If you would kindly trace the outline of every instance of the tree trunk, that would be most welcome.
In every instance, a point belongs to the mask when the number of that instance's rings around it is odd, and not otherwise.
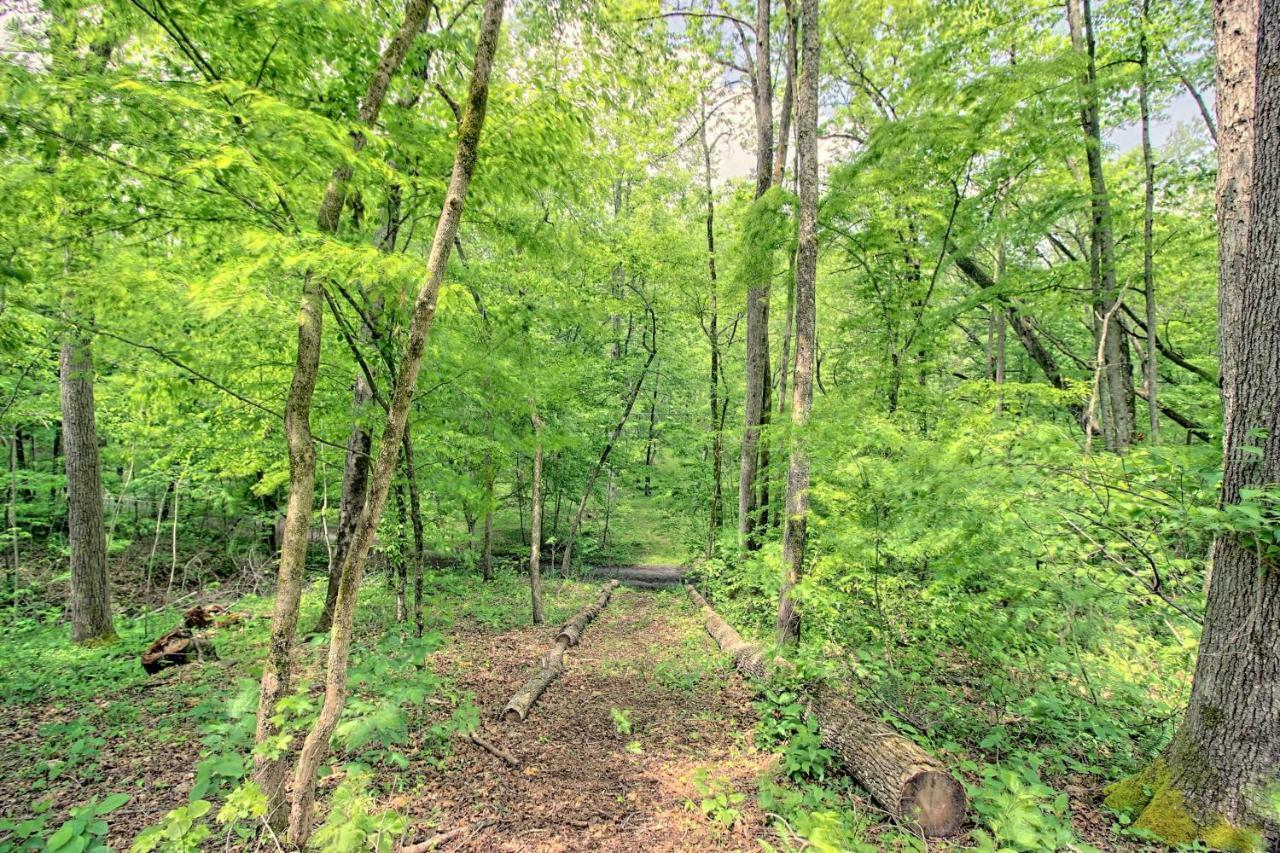
[[[794,6],[794,0],[784,0],[786,26],[785,81],[779,119],[779,130],[776,140],[776,153],[773,158],[771,185],[782,186],[784,180],[795,93],[797,66],[797,36],[798,22]]]
[[[1153,236],[1155,187],[1154,183],[1155,169],[1150,135],[1149,52],[1147,30],[1149,22],[1149,0],[1142,0],[1141,8],[1142,16],[1139,38],[1139,98],[1144,178],[1143,253],[1143,279],[1147,329],[1156,329],[1156,305],[1153,264]],[[1147,408],[1149,416],[1147,441],[1153,445],[1159,444],[1159,409],[1157,351],[1153,336],[1149,334],[1144,361]]]
[[[543,464],[544,458],[542,438],[542,423],[531,400],[532,413],[531,417],[534,434],[534,452],[532,474],[532,498],[530,562],[530,581],[532,620],[533,625],[541,625],[544,621],[542,601],[542,583],[540,571],[543,511],[542,506],[543,476]]]
[[[263,673],[257,721],[256,743],[261,744],[276,735],[273,719],[277,700],[292,692],[292,658],[314,496],[315,454],[308,420],[318,371],[323,312],[322,284],[310,273],[304,282],[294,375],[286,402],[285,429],[290,458],[290,491],[272,622],[270,649]],[[383,52],[360,105],[359,119],[364,126],[374,125],[392,79],[429,12],[430,0],[408,0],[403,22]],[[273,758],[256,754],[254,777],[268,797],[269,820],[277,827],[282,826],[286,755]],[[317,227],[322,233],[336,233],[352,168],[343,164],[333,171],[317,214]],[[350,139],[356,154],[365,146],[365,136],[356,131]]]
[[[482,526],[481,570],[483,579],[487,581],[493,580],[493,531],[495,476],[491,449],[487,446],[482,461],[485,492],[484,496],[485,504]],[[492,421],[492,413],[486,408],[484,417],[486,438],[491,444],[493,440]]]
[[[812,409],[816,307],[818,167],[816,142],[819,62],[818,0],[800,0],[802,72],[798,88],[797,118],[798,188],[798,236],[795,291],[795,363],[791,417],[791,430],[783,540],[783,573],[778,605],[777,635],[780,645],[794,644],[799,637],[800,619],[791,592],[802,576],[806,545],[809,477],[809,465],[804,436]]]
[[[310,519],[314,496],[315,451],[310,430],[309,413],[318,373],[322,326],[322,300],[319,286],[310,275],[303,286],[303,303],[298,322],[298,342],[294,374],[285,407],[285,434],[289,452],[291,481],[282,540],[268,654],[264,663],[256,730],[256,743],[261,745],[276,735],[274,720],[276,702],[293,692],[293,651],[310,529]],[[277,758],[255,753],[254,778],[267,797],[269,821],[276,830],[284,826],[284,801],[287,757],[282,749]]]
[[[66,332],[60,355],[60,396],[68,504],[68,540],[71,554],[70,565],[71,572],[69,605],[73,642],[83,644],[111,642],[116,639],[111,610],[98,443],[96,428],[94,394],[94,367],[91,341],[88,332],[74,326]]]
[[[414,541],[414,588],[413,611],[415,632],[420,638],[424,631],[424,575],[426,554],[424,526],[421,509],[421,497],[418,487],[413,456],[411,424],[407,422],[403,439],[403,455],[402,464],[409,492],[409,509]]]
[[[1245,828],[1262,829],[1273,850],[1280,841],[1273,804],[1268,806],[1280,765],[1280,555],[1267,527],[1260,532],[1249,528],[1221,531],[1215,540],[1203,631],[1187,714],[1164,755],[1143,773],[1112,788],[1107,802],[1115,808],[1140,812],[1134,825],[1156,831],[1172,844],[1201,839],[1216,849],[1264,849],[1264,843]],[[1218,66],[1217,96],[1219,135],[1218,216],[1221,239],[1219,282],[1220,339],[1224,412],[1224,469],[1220,502],[1224,508],[1252,503],[1264,517],[1275,517],[1274,490],[1280,479],[1280,0],[1219,0],[1215,7]]]
[[[645,451],[645,471],[643,493],[645,497],[650,497],[652,493],[652,485],[651,476],[656,456],[656,411],[658,399],[659,373],[655,370],[655,377],[651,391]]]
[[[762,271],[763,280],[752,282],[747,293],[744,426],[739,466],[739,490],[738,525],[740,549],[753,550],[759,547],[759,516],[757,500],[760,431],[765,417],[765,403],[768,368],[768,331],[770,284],[768,271]],[[757,0],[755,29],[755,53],[752,83],[756,132],[756,199],[762,197],[771,186],[773,154],[772,88],[770,74],[770,0]]]
[[[328,653],[324,700],[318,717],[305,742],[297,763],[291,793],[289,840],[295,846],[304,847],[310,834],[317,772],[326,754],[345,702],[347,674],[356,600],[366,560],[395,468],[444,273],[456,237],[476,157],[487,102],[489,78],[503,14],[504,0],[485,0],[465,112],[460,123],[453,170],[428,259],[427,274],[416,299],[405,350],[373,471],[370,493],[342,571]]]
[[[347,552],[366,497],[372,445],[372,433],[367,422],[373,404],[373,390],[363,371],[358,369],[353,387],[352,422],[346,446],[345,461],[341,487],[338,527],[333,557],[329,564],[325,604],[320,617],[314,629],[315,633],[327,632],[331,626],[341,567]],[[364,325],[366,337],[373,332]]]
[[[707,140],[705,95],[700,101],[702,113],[699,129],[699,138],[703,156],[704,176],[706,241],[709,278],[709,321],[706,330],[710,352],[709,379],[709,393],[712,477],[707,548],[706,553],[708,559],[713,555],[718,534],[722,524],[723,435],[720,426],[720,391],[718,382],[720,371],[720,346],[718,322],[718,286],[716,264],[714,224],[715,207],[712,186],[711,151]]]
[[[1090,269],[1095,295],[1093,309],[1095,333],[1101,355],[1102,417],[1107,449],[1122,453],[1132,444],[1135,424],[1135,411],[1131,364],[1127,339],[1120,328],[1116,303],[1122,299],[1117,282],[1110,199],[1105,181],[1096,61],[1096,42],[1094,33],[1091,0],[1067,0],[1068,19],[1073,48],[1083,56],[1084,69],[1080,75],[1080,121],[1083,130],[1091,191]]]
[[[615,579],[606,584],[597,600],[577,614],[563,626],[547,656],[543,659],[542,664],[511,698],[505,706],[502,715],[506,722],[519,722],[525,720],[533,705],[546,689],[564,670],[564,654],[568,648],[577,645],[586,626],[597,617],[607,605],[613,592],[620,584]]]

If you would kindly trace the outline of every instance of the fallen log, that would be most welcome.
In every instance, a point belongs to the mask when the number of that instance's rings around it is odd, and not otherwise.
[[[826,686],[816,686],[805,698],[806,709],[818,721],[824,746],[831,750],[852,776],[895,818],[917,826],[928,837],[948,836],[957,832],[966,820],[967,798],[963,787],[942,764],[909,739]],[[763,680],[771,669],[793,670],[791,663],[777,656],[770,660],[763,646],[745,641],[738,632],[725,622],[692,586],[686,587],[691,599],[701,608],[707,630],[723,651],[731,656],[740,672],[754,680]]]
[[[519,722],[525,719],[533,705],[545,690],[564,670],[564,653],[570,647],[578,643],[585,628],[607,605],[614,589],[619,585],[617,580],[608,583],[596,600],[573,617],[562,627],[551,650],[543,660],[542,665],[511,698],[504,708],[502,716],[506,722]]]
[[[557,635],[557,641],[564,639],[568,648],[577,645],[585,628],[607,605],[614,589],[619,585],[619,581],[612,579],[604,588],[594,603],[585,608],[566,622]]]

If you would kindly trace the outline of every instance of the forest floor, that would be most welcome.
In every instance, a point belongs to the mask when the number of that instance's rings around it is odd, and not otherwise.
[[[494,633],[467,620],[455,626],[455,641],[436,655],[436,669],[473,694],[482,711],[483,736],[520,761],[516,770],[478,749],[455,755],[413,799],[408,811],[445,829],[477,825],[454,849],[479,850],[691,850],[709,847],[757,849],[754,838],[765,833],[765,818],[750,797],[736,805],[737,817],[728,828],[695,806],[713,786],[735,791],[751,790],[772,757],[751,745],[755,719],[749,689],[715,658],[716,649],[680,593],[662,595],[621,587],[575,649],[566,654],[566,672],[552,684],[522,724],[495,720],[511,693],[527,677],[550,646],[558,625]]]
[[[487,584],[471,573],[443,570],[428,575],[425,637],[418,639],[393,619],[394,599],[382,575],[371,577],[362,592],[350,678],[351,695],[321,790],[322,805],[357,766],[370,770],[372,803],[408,818],[396,846],[454,832],[443,850],[760,850],[921,850],[919,840],[878,819],[878,809],[843,775],[805,783],[790,783],[782,767],[787,753],[759,747],[762,705],[706,632],[672,565],[652,564],[598,570],[625,583],[565,659],[565,672],[551,684],[522,724],[498,719],[507,700],[539,664],[563,622],[597,595],[602,581],[546,578],[546,625],[529,625],[527,581],[507,570]],[[258,681],[267,642],[271,599],[210,588],[200,598],[231,605],[240,618],[211,634],[221,658],[145,676],[137,659],[150,640],[179,622],[189,599],[170,610],[117,619],[121,642],[92,650],[68,645],[58,606],[28,611],[0,642],[0,849],[36,849],[83,804],[128,795],[125,804],[108,814],[102,841],[117,850],[191,800],[223,801],[248,773]],[[1100,850],[1143,850],[1110,834],[1110,819],[1098,809],[1096,785],[1067,786],[1075,830]],[[324,637],[312,637],[298,649],[306,696],[318,700],[323,671]],[[313,625],[323,598],[323,583],[313,583],[304,596],[300,625]],[[253,849],[230,828],[214,827],[209,849]],[[514,769],[464,736],[473,726],[481,738],[516,759]],[[826,845],[813,841],[837,815],[847,833]],[[967,835],[927,845],[936,850],[966,848],[975,842]]]

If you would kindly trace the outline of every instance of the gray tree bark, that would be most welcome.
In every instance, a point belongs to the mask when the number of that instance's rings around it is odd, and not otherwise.
[[[739,495],[738,530],[741,549],[753,550],[759,547],[759,518],[757,502],[757,481],[760,433],[766,414],[767,374],[769,369],[768,336],[770,282],[766,273],[765,280],[752,283],[748,290],[746,316],[747,325],[745,371],[744,428],[739,465]],[[755,50],[752,84],[756,130],[756,198],[763,196],[771,186],[774,142],[773,134],[772,91],[770,71],[770,0],[757,0],[755,27]]]
[[[531,399],[531,418],[534,436],[534,450],[532,474],[532,492],[530,564],[530,581],[532,624],[541,625],[544,621],[542,601],[542,584],[540,568],[541,555],[543,510],[542,503],[543,479],[543,461],[542,422]]]
[[[66,332],[60,355],[60,397],[68,503],[68,536],[71,574],[69,606],[73,643],[92,644],[115,641],[116,637],[111,611],[100,465],[94,403],[94,368],[91,339],[88,332],[73,325]]]
[[[817,227],[818,182],[817,129],[820,35],[818,29],[818,0],[800,0],[801,59],[802,68],[797,97],[797,177],[799,193],[795,296],[795,359],[791,409],[791,429],[783,539],[782,576],[777,615],[777,639],[782,646],[795,643],[799,636],[801,618],[791,592],[802,576],[807,538],[809,466],[804,434],[812,411],[816,324],[816,281],[818,254]]]
[[[1068,20],[1073,47],[1082,57],[1084,67],[1080,75],[1080,122],[1083,130],[1091,192],[1090,271],[1094,292],[1093,315],[1095,335],[1101,359],[1102,413],[1103,430],[1107,449],[1122,453],[1132,444],[1135,430],[1135,407],[1131,364],[1127,339],[1122,330],[1118,307],[1122,299],[1117,281],[1110,198],[1105,181],[1096,60],[1096,51],[1091,0],[1067,0]]]
[[[1153,231],[1154,225],[1155,167],[1150,134],[1151,121],[1149,83],[1150,70],[1147,28],[1149,21],[1149,0],[1142,0],[1141,10],[1142,14],[1139,48],[1139,99],[1144,177],[1143,254],[1143,276],[1146,326],[1149,330],[1157,328],[1154,272]],[[1159,444],[1159,407],[1157,353],[1154,337],[1149,334],[1145,355],[1144,374],[1149,421],[1147,438],[1150,444]]]
[[[1280,838],[1273,811],[1264,803],[1280,772],[1280,553],[1266,528],[1225,530],[1215,538],[1204,625],[1189,704],[1183,722],[1163,756],[1149,770],[1113,789],[1109,803],[1142,809],[1135,825],[1162,832],[1167,841],[1185,843],[1198,837],[1229,849],[1274,849]],[[1217,0],[1214,13],[1218,55],[1217,98],[1219,134],[1218,218],[1220,234],[1219,309],[1224,417],[1224,469],[1220,502],[1225,508],[1253,501],[1264,515],[1275,519],[1275,485],[1280,482],[1280,0]],[[1269,842],[1249,839],[1249,830],[1262,830]]]

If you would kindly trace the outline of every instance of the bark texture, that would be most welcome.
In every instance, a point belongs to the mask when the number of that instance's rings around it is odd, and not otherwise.
[[[806,550],[809,478],[809,463],[803,437],[812,411],[816,325],[816,281],[818,254],[817,225],[818,182],[817,129],[819,58],[818,0],[800,0],[801,57],[802,67],[797,96],[798,216],[795,293],[795,360],[791,407],[791,430],[783,540],[782,573],[776,628],[779,644],[793,644],[799,637],[800,619],[792,593],[802,574]]]
[[[739,462],[739,490],[738,527],[740,546],[751,551],[759,547],[758,529],[760,524],[757,490],[761,427],[766,418],[767,375],[769,368],[768,339],[770,280],[766,271],[762,281],[752,282],[747,294],[744,420],[744,429]],[[770,72],[770,0],[757,0],[755,27],[755,56],[752,66],[752,85],[756,131],[756,199],[762,197],[771,186],[773,167],[773,133],[772,88]]]
[[[1107,801],[1115,807],[1141,812],[1135,823],[1179,844],[1199,838],[1215,849],[1275,849],[1280,842],[1274,815],[1264,803],[1280,772],[1280,554],[1267,531],[1232,530],[1217,535],[1199,654],[1186,716],[1165,754],[1144,773],[1113,788]],[[1224,508],[1249,501],[1262,503],[1261,512],[1275,514],[1275,487],[1280,481],[1280,0],[1220,0],[1215,5],[1218,64],[1219,155],[1218,210],[1221,245],[1219,279],[1220,339],[1224,412],[1224,468],[1221,501]],[[1261,828],[1267,842],[1250,832]],[[1247,492],[1261,488],[1262,497]]]
[[[968,801],[962,785],[939,762],[915,744],[828,687],[817,684],[802,699],[808,711],[818,721],[824,746],[831,750],[851,775],[895,818],[915,824],[928,838],[955,834],[965,822]],[[739,671],[754,680],[764,680],[773,670],[790,671],[793,665],[779,657],[770,657],[762,645],[747,642],[717,614],[692,586],[687,587],[688,594],[701,609],[708,632],[724,652],[732,657]]]
[[[408,338],[372,475],[370,493],[342,570],[329,645],[325,685],[325,697],[317,720],[306,739],[298,759],[290,796],[289,841],[302,848],[310,835],[317,772],[326,754],[345,702],[348,664],[356,601],[365,564],[394,473],[446,266],[456,239],[468,188],[475,166],[480,135],[486,112],[489,82],[504,9],[504,0],[486,0],[477,39],[475,59],[463,118],[460,124],[452,173],[428,259],[426,276],[415,301]]]
[[[519,722],[526,719],[532,707],[546,689],[564,670],[564,655],[567,649],[578,644],[585,629],[607,606],[613,592],[620,585],[616,579],[606,584],[596,601],[571,618],[561,629],[551,649],[543,660],[542,664],[511,698],[503,709],[502,716],[506,722]]]
[[[68,505],[68,539],[71,554],[70,609],[73,642],[82,644],[110,642],[116,639],[111,610],[99,455],[94,396],[94,368],[91,340],[86,331],[74,327],[67,331],[60,355],[60,397]]]
[[[1123,300],[1117,282],[1114,239],[1110,201],[1104,170],[1094,31],[1091,0],[1067,0],[1068,21],[1073,47],[1082,56],[1083,68],[1080,74],[1080,123],[1083,131],[1091,194],[1090,273],[1094,293],[1093,309],[1094,331],[1099,355],[1100,391],[1104,439],[1109,450],[1122,452],[1132,444],[1135,430],[1135,414],[1132,372],[1127,339],[1122,330],[1119,309]]]

